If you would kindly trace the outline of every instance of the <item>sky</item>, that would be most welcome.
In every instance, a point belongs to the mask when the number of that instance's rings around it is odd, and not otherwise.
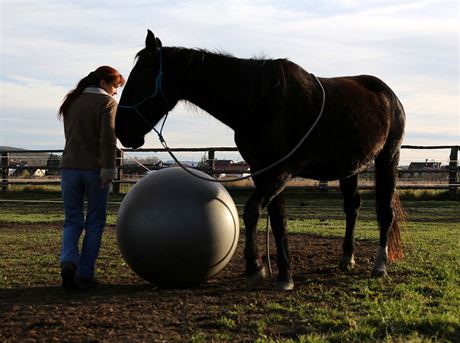
[[[32,149],[62,149],[64,145],[63,127],[56,114],[64,96],[83,77],[100,65],[111,65],[127,77],[134,64],[134,56],[144,45],[147,29],[152,30],[165,46],[178,46],[228,52],[237,57],[246,58],[265,56],[272,58],[287,58],[320,77],[330,77],[361,74],[371,74],[385,81],[396,93],[405,107],[407,119],[404,145],[460,145],[460,34],[460,1],[427,1],[315,0],[311,1],[227,0],[214,1],[196,0],[181,1],[123,0],[74,0],[0,0],[0,145]],[[233,131],[205,113],[190,109],[179,103],[169,117],[164,130],[164,137],[170,147],[234,146]],[[448,162],[449,150],[423,151],[403,150],[401,161],[433,159],[444,163]],[[156,136],[150,133],[143,148],[161,148]],[[238,159],[233,153],[221,153],[216,157]],[[188,159],[199,160],[196,154]]]

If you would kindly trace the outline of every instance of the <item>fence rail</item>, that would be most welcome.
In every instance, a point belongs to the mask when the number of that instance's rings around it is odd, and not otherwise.
[[[1,155],[0,171],[1,179],[1,187],[2,191],[7,191],[10,185],[55,185],[60,184],[58,168],[59,170],[58,160],[53,161],[48,159],[46,163],[39,163],[23,165],[13,165],[10,157],[25,154],[31,156],[35,156],[39,154],[62,154],[62,150],[2,150]],[[422,183],[408,184],[398,184],[398,189],[447,189],[454,195],[460,186],[459,179],[458,153],[460,146],[456,145],[428,146],[403,145],[401,149],[419,149],[423,150],[442,149],[450,149],[449,164],[447,167],[439,169],[422,169],[399,170],[400,176],[420,174],[447,174],[447,182],[442,184],[436,183],[420,184]],[[173,152],[201,152],[205,153],[210,164],[204,168],[197,168],[211,175],[216,176],[223,174],[239,174],[248,173],[248,170],[223,169],[215,168],[216,152],[236,152],[239,150],[235,147],[203,147],[201,148],[175,148],[169,149]],[[117,159],[118,175],[114,182],[114,192],[120,192],[121,185],[126,184],[132,184],[136,182],[138,178],[127,178],[124,172],[129,167],[125,162],[125,153],[135,152],[136,153],[165,153],[166,149],[155,148],[150,149],[122,149],[117,152]],[[55,179],[32,178],[18,179],[10,176],[10,171],[13,169],[18,171],[43,170],[56,175]],[[326,190],[330,188],[337,188],[334,186],[328,186],[327,182],[322,181],[315,186],[322,190]],[[364,185],[360,185],[360,189],[372,189],[374,186]],[[373,173],[372,169],[360,173],[363,175]],[[148,169],[161,169],[158,166],[152,167]]]

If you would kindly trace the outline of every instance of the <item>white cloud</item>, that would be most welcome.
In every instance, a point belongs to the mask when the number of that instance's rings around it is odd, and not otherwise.
[[[10,75],[10,79],[14,79],[14,82],[0,82],[0,86],[2,93],[0,93],[0,97],[2,104],[2,109],[6,111],[23,110],[25,109],[38,111],[43,110],[53,111],[57,113],[60,103],[68,90],[49,83],[45,83],[44,80],[32,79],[19,75]]]

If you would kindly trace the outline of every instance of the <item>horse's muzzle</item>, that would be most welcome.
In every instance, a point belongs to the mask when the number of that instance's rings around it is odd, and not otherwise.
[[[145,141],[144,138],[140,138],[142,139],[136,140],[130,145],[131,148],[136,149],[144,145]]]
[[[123,138],[117,137],[121,143],[125,148],[129,148],[136,149],[144,145],[145,141],[143,137],[139,138],[129,137],[125,137]]]

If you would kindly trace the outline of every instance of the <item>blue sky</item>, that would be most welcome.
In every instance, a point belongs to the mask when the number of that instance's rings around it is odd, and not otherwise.
[[[57,110],[65,94],[88,72],[103,64],[112,65],[127,76],[133,65],[134,56],[143,46],[147,28],[151,29],[168,46],[196,47],[229,52],[238,57],[268,56],[274,58],[289,58],[310,72],[323,77],[360,74],[372,74],[384,80],[398,95],[406,109],[407,127],[404,144],[427,145],[460,144],[459,82],[460,78],[459,42],[460,1],[340,1],[229,1],[148,1],[134,0],[128,1],[0,0],[0,144],[31,149],[62,149],[64,142],[62,123],[57,120]],[[180,103],[167,121],[164,136],[172,147],[233,146],[233,131],[206,114],[189,110]],[[405,151],[402,160],[432,158],[445,162],[449,152],[423,152]],[[150,133],[144,147],[160,147],[156,137]],[[220,158],[234,158],[228,153]]]

